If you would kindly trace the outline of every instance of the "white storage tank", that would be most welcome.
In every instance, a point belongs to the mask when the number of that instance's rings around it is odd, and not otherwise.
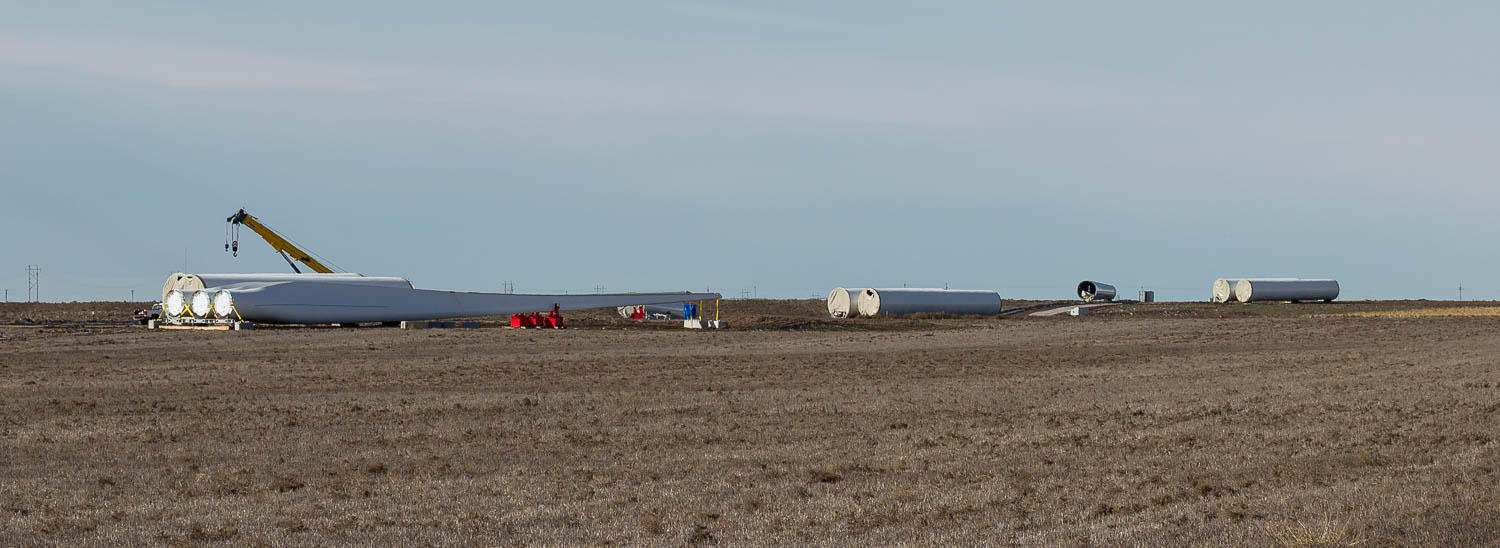
[[[851,318],[860,314],[859,305],[859,298],[866,288],[845,288],[839,287],[833,289],[828,296],[827,305],[829,313],[832,318]]]
[[[861,315],[869,317],[924,313],[969,315],[998,315],[1002,309],[1002,300],[998,292],[987,290],[954,290],[934,288],[869,288],[860,293],[858,308]]]
[[[1116,288],[1112,285],[1086,280],[1079,283],[1077,287],[1077,293],[1082,300],[1086,302],[1105,302],[1112,301],[1116,296]]]
[[[1234,293],[1236,299],[1243,302],[1288,301],[1296,302],[1305,301],[1320,301],[1330,302],[1336,299],[1340,292],[1339,282],[1332,279],[1242,279],[1237,282]]]

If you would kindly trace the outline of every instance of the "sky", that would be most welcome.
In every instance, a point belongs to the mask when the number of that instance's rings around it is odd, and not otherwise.
[[[170,272],[289,272],[271,248],[245,229],[238,258],[224,252],[225,218],[241,207],[345,271],[408,277],[419,288],[496,291],[510,280],[518,293],[714,290],[729,296],[823,298],[832,287],[943,287],[998,290],[1006,298],[1067,298],[1081,279],[1115,283],[1127,296],[1144,287],[1166,300],[1207,300],[1214,278],[1252,275],[1338,278],[1345,299],[1456,298],[1498,299],[1500,134],[1500,5],[1492,2],[1030,3],[968,2],[339,2],[0,2],[0,285],[13,301],[26,298],[26,265],[40,265],[43,301],[155,299]]]

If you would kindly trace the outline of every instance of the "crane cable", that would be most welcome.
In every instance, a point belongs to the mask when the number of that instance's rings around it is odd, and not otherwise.
[[[319,261],[330,267],[337,272],[347,272],[347,270],[322,256],[312,251],[306,246],[287,236],[283,233],[273,230],[263,217],[257,217],[263,226],[276,233],[289,242]]]

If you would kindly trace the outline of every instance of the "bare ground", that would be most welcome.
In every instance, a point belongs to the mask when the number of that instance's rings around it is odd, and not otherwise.
[[[1188,307],[1058,320],[942,319],[720,332],[620,328],[602,315],[599,327],[561,331],[340,329],[269,329],[250,332],[153,332],[132,328],[0,328],[0,537],[38,543],[328,543],[435,544],[557,543],[918,544],[1495,544],[1500,517],[1500,318],[1313,318],[1245,313],[1229,318],[1177,317]]]

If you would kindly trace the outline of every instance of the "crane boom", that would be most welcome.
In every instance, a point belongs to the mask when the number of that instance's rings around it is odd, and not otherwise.
[[[292,266],[293,270],[300,273],[294,261],[300,262],[316,272],[323,273],[334,273],[332,269],[312,258],[310,254],[302,250],[263,224],[252,215],[248,214],[244,209],[240,210],[225,220],[232,225],[244,225],[260,236]],[[238,243],[237,238],[234,243],[234,248],[237,254]]]

